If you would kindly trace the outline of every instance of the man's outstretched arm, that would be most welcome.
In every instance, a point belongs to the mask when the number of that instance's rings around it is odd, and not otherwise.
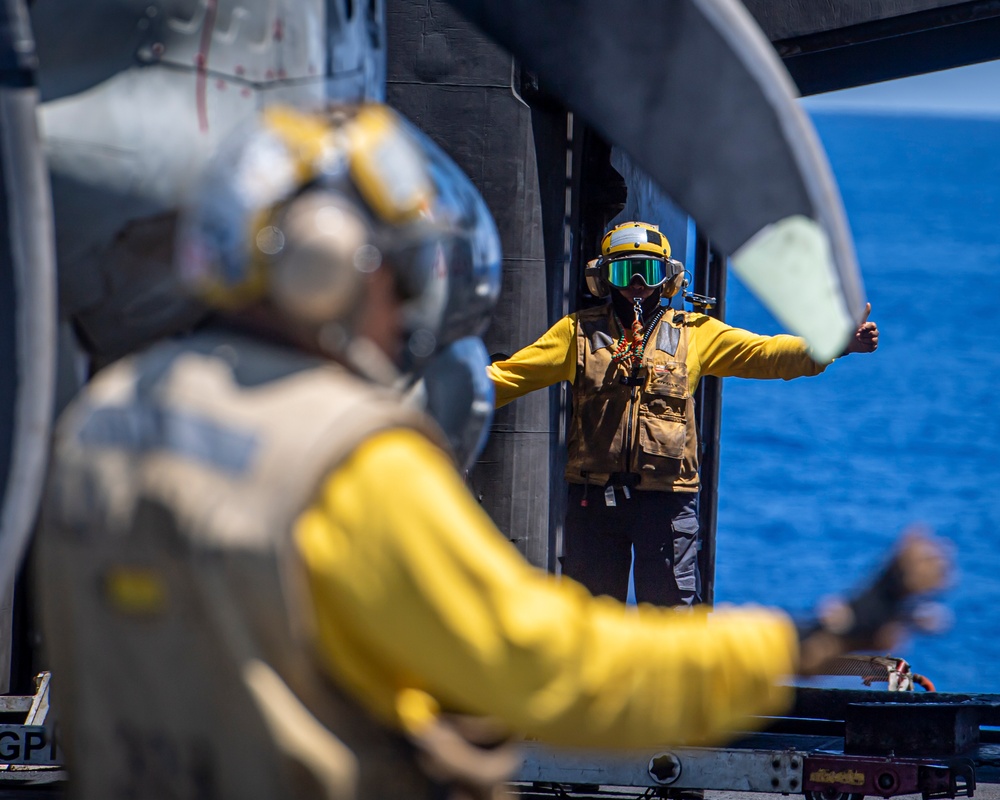
[[[565,380],[573,383],[576,372],[576,315],[570,315],[561,319],[535,342],[523,348],[507,359],[497,361],[487,367],[487,373],[494,385],[496,396],[496,407],[500,407],[532,391],[550,386]]]

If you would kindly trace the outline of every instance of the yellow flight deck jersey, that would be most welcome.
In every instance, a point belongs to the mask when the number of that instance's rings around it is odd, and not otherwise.
[[[733,327],[706,315],[688,312],[690,334],[686,361],[689,394],[694,392],[702,376],[733,377],[764,379],[790,379],[821,374],[827,365],[817,363],[811,358],[804,340],[787,334],[764,336]],[[561,319],[535,342],[517,352],[509,359],[492,364],[487,369],[496,391],[496,406],[500,407],[529,392],[563,381],[575,382],[577,365],[577,314],[571,314]]]
[[[607,747],[720,742],[732,731],[747,726],[751,715],[774,714],[790,705],[793,691],[777,682],[796,671],[798,653],[795,629],[784,613],[760,608],[733,608],[706,615],[701,609],[685,613],[649,606],[630,608],[606,598],[595,598],[569,578],[559,580],[530,566],[495,526],[468,491],[446,455],[414,430],[394,429],[369,437],[324,483],[315,501],[296,521],[294,538],[309,575],[321,658],[332,677],[387,723],[414,731],[441,709],[496,716],[515,732],[556,744]]]

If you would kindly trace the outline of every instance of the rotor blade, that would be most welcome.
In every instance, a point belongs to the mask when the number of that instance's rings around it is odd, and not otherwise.
[[[826,359],[841,352],[865,303],[852,243],[836,186],[812,125],[797,104],[794,86],[772,47],[738,0],[545,0],[449,0],[537,75],[541,84],[610,141],[623,149],[693,218],[722,251],[732,255],[736,271],[785,326],[809,339],[817,358]]]
[[[4,366],[4,378],[0,383],[0,528],[0,599],[10,590],[33,525],[43,481],[53,404],[55,373],[55,281],[54,242],[48,182],[36,122],[37,93],[34,78],[34,47],[24,0],[0,1],[0,361]]]

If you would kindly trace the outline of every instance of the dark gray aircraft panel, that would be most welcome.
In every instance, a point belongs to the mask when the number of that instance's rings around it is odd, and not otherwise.
[[[320,78],[346,88],[329,90],[329,96],[358,96],[357,84],[380,94],[384,79],[383,38],[381,0],[362,3],[333,0],[242,0],[238,2],[191,0],[104,0],[99,12],[83,14],[76,0],[48,0],[32,4],[31,13],[42,70],[38,80],[43,102],[88,90],[129,69],[164,64],[183,71],[202,70],[205,82],[211,84],[221,77],[238,83],[239,88]]]
[[[817,2],[813,0],[780,0],[773,2],[766,0],[742,0],[770,40],[785,39],[888,19],[921,11],[966,5],[952,0],[882,0],[875,2],[868,0],[842,0]]]
[[[35,118],[37,91],[34,85],[34,49],[24,5],[17,0],[0,2],[0,219],[0,453],[0,609],[9,615],[11,587],[33,523],[45,467],[55,379],[55,272],[52,241],[52,220],[47,181]],[[0,652],[4,648],[10,618],[0,620]],[[0,663],[0,691],[6,691],[8,663]]]
[[[802,94],[813,94],[991,60],[1000,58],[1000,4],[992,0],[967,0],[963,2],[944,2],[940,0],[895,0],[818,3],[805,0],[743,0],[777,50]]]

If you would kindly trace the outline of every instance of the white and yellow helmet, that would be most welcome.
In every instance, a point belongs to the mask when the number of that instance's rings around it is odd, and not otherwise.
[[[500,243],[491,215],[470,180],[436,145],[387,106],[370,102],[312,113],[276,106],[263,112],[256,123],[220,148],[181,220],[177,252],[181,280],[210,306],[235,313],[250,306],[263,307],[276,316],[316,332],[320,345],[334,351],[352,337],[367,273],[389,266],[403,304],[406,367],[425,360],[450,342],[485,330],[500,289]]]

